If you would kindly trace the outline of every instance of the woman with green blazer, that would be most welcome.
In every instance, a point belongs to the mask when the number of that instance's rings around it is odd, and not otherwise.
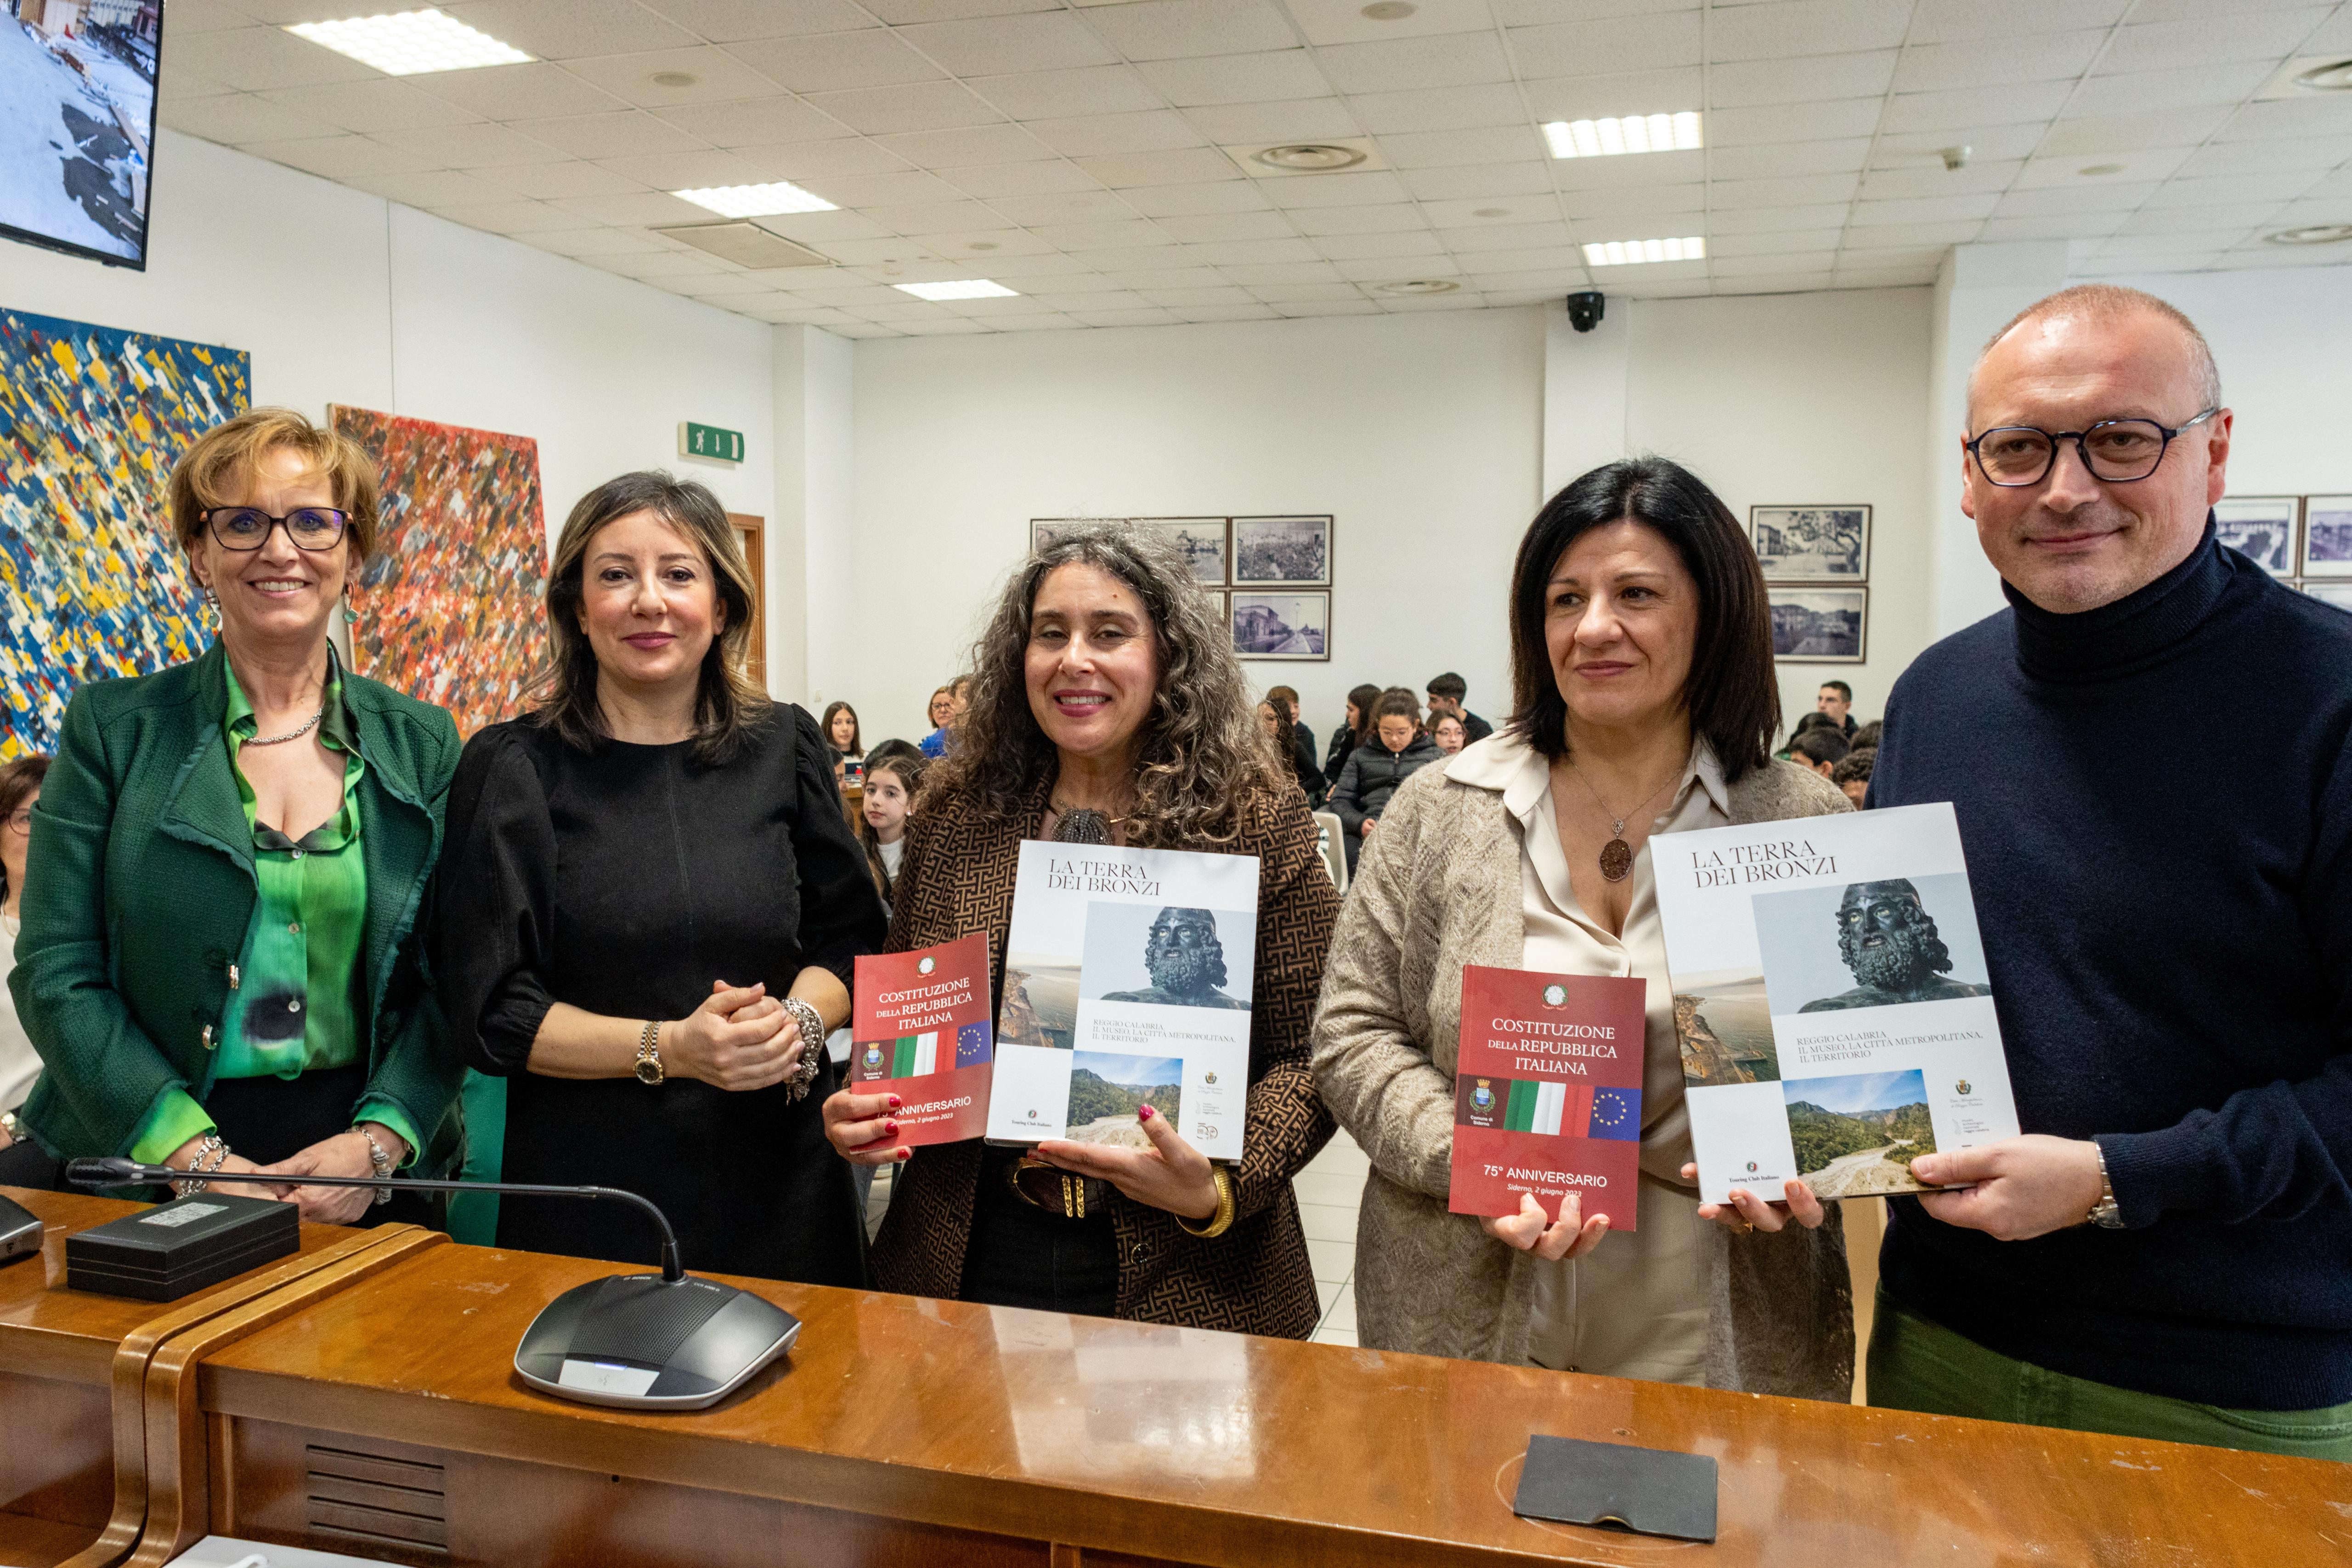
[[[76,692],[34,819],[13,995],[45,1069],[19,1120],[53,1157],[123,1155],[199,1173],[251,1171],[261,1180],[220,1189],[297,1201],[305,1219],[347,1224],[428,1214],[365,1189],[304,1185],[303,1175],[438,1174],[457,1153],[459,1067],[425,968],[419,910],[439,850],[443,802],[460,749],[449,714],[341,669],[326,632],[374,538],[378,501],[373,465],[352,443],[287,410],[244,414],[197,439],[171,477],[171,521],[221,626],[218,642],[198,658],[142,678],[95,682]]]

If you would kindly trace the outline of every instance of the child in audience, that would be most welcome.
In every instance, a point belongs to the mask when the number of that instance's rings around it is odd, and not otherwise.
[[[1856,747],[1834,766],[1830,777],[1846,795],[1857,810],[1864,808],[1875,757],[1875,747]]]
[[[1440,753],[1448,756],[1457,754],[1463,750],[1467,739],[1465,720],[1461,715],[1450,711],[1437,713],[1428,733]]]
[[[891,903],[904,852],[907,827],[915,796],[928,765],[921,754],[893,751],[886,755],[878,746],[867,758],[862,810],[856,834],[866,851],[870,873],[887,909]]]
[[[1850,747],[1842,732],[1832,721],[1801,728],[1790,742],[1789,759],[1827,778],[1832,777],[1835,766],[1849,754]]]

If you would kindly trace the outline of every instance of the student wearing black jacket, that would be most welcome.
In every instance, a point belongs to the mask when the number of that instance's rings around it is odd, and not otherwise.
[[[1333,731],[1323,769],[1328,785],[1337,788],[1349,753],[1363,742],[1371,723],[1371,710],[1381,693],[1381,688],[1366,682],[1351,689],[1346,700],[1346,722]]]
[[[1398,690],[1381,695],[1373,704],[1374,732],[1370,740],[1351,752],[1329,799],[1330,808],[1341,818],[1347,858],[1352,874],[1363,841],[1375,829],[1379,817],[1398,787],[1418,769],[1442,758],[1437,747],[1419,728],[1417,705],[1411,691]]]

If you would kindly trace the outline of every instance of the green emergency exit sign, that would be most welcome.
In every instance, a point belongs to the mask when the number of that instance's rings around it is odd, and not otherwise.
[[[692,422],[682,422],[678,428],[679,455],[729,462],[741,462],[745,452],[744,436],[740,432]]]

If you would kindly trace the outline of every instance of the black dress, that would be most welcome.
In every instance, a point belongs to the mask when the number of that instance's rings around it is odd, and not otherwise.
[[[785,1086],[735,1093],[677,1076],[654,1088],[632,1079],[576,1080],[531,1074],[525,1065],[541,1024],[556,1000],[606,1016],[681,1020],[709,997],[715,979],[784,995],[802,968],[821,965],[852,985],[855,955],[879,951],[887,927],[862,852],[850,834],[816,722],[800,708],[781,704],[724,765],[695,763],[690,742],[654,747],[607,742],[583,752],[524,719],[486,728],[468,742],[450,790],[436,915],[438,982],[454,1037],[471,1067],[509,1079],[502,1175],[511,1182],[613,1185],[650,1197],[673,1223],[690,1269],[854,1287],[865,1284],[865,1233],[849,1167],[824,1138],[820,1108],[841,1074],[828,1059],[804,1100],[793,1103]],[[603,1204],[508,1197],[499,1204],[499,1246],[641,1264],[656,1261],[656,1237],[630,1210]]]

